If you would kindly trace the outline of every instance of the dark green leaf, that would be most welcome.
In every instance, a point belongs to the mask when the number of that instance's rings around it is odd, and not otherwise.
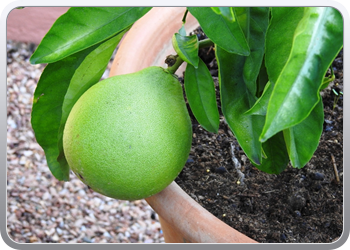
[[[294,34],[297,27],[300,21],[303,17],[305,12],[305,7],[272,7],[271,10],[271,15],[272,17],[266,35],[266,44],[265,49],[266,53],[265,58],[266,69],[271,83],[275,84],[286,63],[287,62],[291,52],[294,40]]]
[[[283,131],[290,159],[293,167],[297,168],[301,168],[305,166],[307,162],[311,159],[314,153],[318,146],[321,136],[323,129],[324,116],[322,98],[320,100],[309,116],[304,120],[300,123],[294,126]]]
[[[221,104],[223,114],[227,123],[234,134],[238,142],[250,160],[256,164],[260,164],[262,160],[262,145],[259,140],[259,136],[262,130],[264,123],[265,116],[245,115],[245,112],[250,109],[256,100],[256,97],[252,95],[244,81],[242,73],[246,58],[238,55],[229,53],[216,45],[215,50],[218,64],[220,88]]]
[[[210,7],[188,7],[189,12],[197,19],[202,29],[207,36],[216,44],[227,51],[233,53],[246,56],[249,55],[250,51],[249,47],[243,32],[237,21],[230,22],[225,18],[221,15],[216,14]]]
[[[175,33],[172,38],[172,43],[174,48],[176,52],[180,57],[181,59],[197,68],[198,67],[199,59],[198,53],[199,49],[199,47],[197,35],[188,36],[184,36],[178,33]]]
[[[216,96],[214,82],[212,77],[205,63],[200,59],[197,70],[192,64],[187,64],[185,75],[184,83],[186,95],[191,109],[198,122],[208,131],[214,133],[218,133],[219,123],[219,115],[216,100]]]
[[[49,168],[54,176],[59,180],[69,180],[69,167],[62,153],[62,135],[61,135],[65,120],[69,113],[70,109],[79,96],[90,86],[98,81],[102,75],[106,67],[111,55],[118,43],[122,35],[120,35],[100,44],[94,46],[65,58],[63,60],[53,63],[47,65],[41,76],[34,94],[31,122],[37,141],[44,150]]]
[[[266,85],[269,81],[269,79],[268,77],[264,59],[263,60],[257,80],[257,97],[260,97],[262,94],[264,90]]]
[[[32,64],[45,63],[50,63],[54,62],[105,40],[119,33],[129,27],[151,9],[151,7],[71,7],[66,13],[59,17],[45,36],[32,56],[30,60]]]
[[[251,115],[261,115],[265,116],[267,111],[267,107],[273,88],[273,87],[269,81],[266,85],[262,95],[256,102],[251,109],[250,109],[244,114]]]
[[[266,49],[266,63],[271,82],[275,84],[267,110],[265,126],[260,137],[262,143],[278,132],[296,125],[306,119],[319,101],[319,92],[325,74],[328,68],[342,47],[343,43],[343,22],[341,14],[335,9],[330,7],[307,7],[299,9],[295,12],[289,12],[285,9],[290,7],[272,8],[272,20],[267,34]],[[284,36],[287,42],[284,49],[291,52],[276,57],[276,44],[272,41],[280,37],[284,29],[278,26],[284,26],[286,32]],[[289,18],[294,19],[293,24],[297,19],[298,23],[291,27],[287,26],[283,21]],[[268,58],[274,54],[274,60]],[[278,46],[285,46],[281,41]]]
[[[265,51],[265,37],[267,29],[269,22],[269,8],[265,7],[234,7],[234,12],[235,10],[237,20],[242,28],[248,42],[250,49],[250,54],[245,63],[243,70],[243,75],[246,85],[253,95],[256,95],[257,89],[256,82],[261,68],[264,55]]]
[[[264,116],[248,115],[244,114],[255,104],[256,100],[256,83],[263,59],[264,51],[264,44],[265,34],[268,24],[269,12],[269,8],[263,8],[253,7],[251,8],[234,8],[236,15],[236,20],[242,28],[247,39],[252,52],[249,56],[243,56],[228,53],[216,45],[216,53],[219,69],[220,92],[222,105],[222,110],[228,124],[235,135],[240,145],[250,160],[256,164],[260,164],[262,159],[262,146],[257,135],[261,133],[265,118]]]
[[[262,144],[264,152],[266,156],[267,157],[262,159],[262,163],[259,165],[253,163],[254,166],[263,171],[270,174],[278,174],[282,172],[288,165],[289,161],[288,150],[287,152],[286,146],[282,132],[279,132],[279,133],[270,138],[265,142]]]

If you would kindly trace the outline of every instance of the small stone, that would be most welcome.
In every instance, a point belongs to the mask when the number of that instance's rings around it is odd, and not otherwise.
[[[93,243],[93,242],[90,238],[86,237],[83,237],[82,241],[83,239],[83,242],[89,243]]]
[[[24,152],[23,150],[23,155],[27,157],[31,156],[33,153],[33,151],[25,150]]]
[[[45,230],[45,234],[48,236],[50,236],[54,234],[55,232],[55,228],[51,228],[50,230]]]
[[[78,192],[78,193],[81,197],[85,197],[86,196],[86,192],[82,189],[81,188]]]
[[[329,227],[331,223],[329,222],[325,222],[324,225],[325,228],[328,228]]]
[[[143,242],[146,243],[153,243],[155,241],[152,239],[147,239]]]
[[[288,200],[290,206],[294,208],[296,210],[301,210],[306,204],[306,200],[303,196],[303,195],[299,193],[295,193],[291,195]]]
[[[285,241],[284,242],[288,239],[287,238],[286,236],[283,232],[280,236],[281,241]]]
[[[51,200],[52,198],[52,197],[49,192],[45,192],[42,198],[44,199],[42,200]]]
[[[193,163],[195,161],[193,159],[189,158],[188,158],[186,163]]]
[[[109,234],[111,233],[105,232],[104,231],[103,236],[108,238],[112,238],[113,237]]]
[[[301,217],[301,212],[297,210],[295,210],[294,213],[296,217]]]
[[[324,174],[317,172],[316,172],[312,174],[311,175],[310,177],[314,180],[322,180],[320,181],[324,180],[325,177]]]
[[[63,233],[62,228],[61,230],[58,226],[56,229],[56,231],[58,235],[62,235]]]
[[[215,169],[216,174],[217,173],[222,174],[226,172],[227,172],[226,168],[222,166],[221,166]]]
[[[37,237],[34,235],[29,238],[30,243],[33,243],[38,241]]]
[[[55,233],[52,237],[52,240],[56,242],[60,241],[59,240],[59,236],[56,234]]]

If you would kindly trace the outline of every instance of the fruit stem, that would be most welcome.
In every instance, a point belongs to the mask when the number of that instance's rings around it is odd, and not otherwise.
[[[187,8],[182,19],[183,24],[186,22],[186,18],[188,13],[188,9]]]
[[[184,61],[177,55],[169,55],[165,61],[168,65],[167,71],[168,71],[173,74],[174,74]],[[209,47],[214,45],[213,41],[208,38],[200,41],[199,42],[199,49],[206,48],[204,47]]]

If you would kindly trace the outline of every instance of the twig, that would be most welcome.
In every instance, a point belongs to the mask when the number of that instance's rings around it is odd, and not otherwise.
[[[278,192],[280,190],[269,190],[271,191],[266,191],[262,193],[267,193]]]
[[[237,158],[235,157],[234,152],[234,145],[235,144],[231,143],[231,154],[232,160],[234,164],[234,166],[239,176],[239,181],[238,179],[237,184],[241,184],[242,185],[244,184],[244,180],[245,176],[241,171],[240,168],[241,170],[241,165]]]
[[[335,159],[332,153],[331,156],[334,170],[337,183],[341,182],[340,181],[337,168],[335,161]]]

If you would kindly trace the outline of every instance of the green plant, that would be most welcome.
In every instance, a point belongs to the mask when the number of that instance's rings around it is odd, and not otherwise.
[[[219,114],[216,102],[213,80],[206,66],[198,56],[198,51],[201,47],[214,45],[218,65],[221,106],[224,117],[246,155],[255,166],[264,172],[277,174],[283,171],[290,161],[293,167],[302,168],[311,158],[318,145],[322,131],[323,119],[323,106],[320,94],[327,70],[343,46],[343,22],[341,14],[335,9],[330,7],[188,7],[183,19],[185,24],[188,10],[197,20],[209,39],[199,42],[196,36],[189,36],[184,26],[174,35],[173,44],[178,55],[174,56],[166,70],[172,74],[184,60],[188,63],[185,74],[185,91],[190,107],[199,123],[209,132],[217,133],[219,124]],[[31,63],[48,63],[39,81],[34,96],[32,116],[32,124],[38,143],[43,147],[50,169],[56,178],[63,180],[69,180],[69,170],[62,144],[63,130],[68,116],[74,104],[84,92],[99,81],[116,46],[131,25],[149,11],[150,7],[73,7],[55,22],[30,59]]]
[[[335,105],[336,107],[338,100],[339,102],[340,95],[343,95],[343,93],[341,90],[339,93],[334,89],[332,89],[332,90],[335,95],[333,103],[333,111],[335,109]]]

